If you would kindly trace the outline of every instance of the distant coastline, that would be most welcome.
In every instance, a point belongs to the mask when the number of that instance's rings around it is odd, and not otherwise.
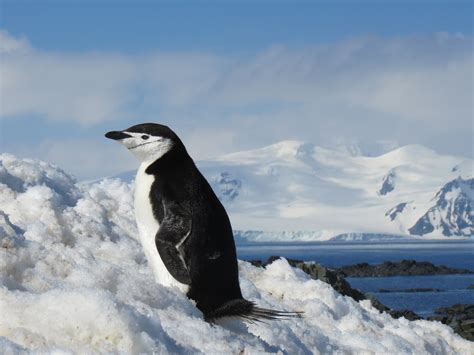
[[[367,263],[359,263],[357,264],[344,266],[337,269],[340,272],[346,277],[379,277],[402,276],[440,275],[461,274],[474,274],[474,271],[466,269],[451,268],[444,265],[435,265],[429,262],[421,262],[414,260],[404,260],[395,262],[387,261],[381,264],[371,265]]]
[[[463,244],[472,244],[474,249],[474,235],[470,237],[457,237],[435,238],[414,237],[398,236],[392,239],[382,239],[362,240],[347,240],[339,239],[317,240],[303,240],[299,241],[291,240],[266,240],[262,241],[258,240],[254,241],[246,239],[240,238],[239,231],[234,231],[234,234],[236,245],[244,247],[275,246],[286,246],[293,247],[309,245],[334,246],[350,245],[359,246],[371,246],[379,245],[383,246],[396,245],[401,245],[405,244],[410,245],[418,245],[425,246],[443,244],[454,246],[458,243]],[[380,236],[384,234],[371,233],[366,235]],[[252,232],[259,233],[258,231],[250,231]]]

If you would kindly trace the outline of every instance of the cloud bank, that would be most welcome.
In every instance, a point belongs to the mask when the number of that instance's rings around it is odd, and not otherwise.
[[[252,148],[287,138],[308,140],[318,144],[330,144],[344,137],[349,139],[397,141],[401,143],[422,143],[444,153],[472,155],[473,65],[472,37],[456,34],[439,33],[427,36],[394,38],[366,37],[350,39],[333,43],[299,47],[274,46],[255,53],[235,55],[218,55],[213,53],[163,52],[156,51],[138,55],[99,52],[79,53],[52,52],[34,48],[25,38],[15,38],[4,31],[0,33],[1,75],[0,87],[1,97],[0,118],[5,121],[27,116],[53,121],[93,127],[104,122],[132,122],[155,121],[167,123],[178,130],[190,143],[198,158],[238,149]]]

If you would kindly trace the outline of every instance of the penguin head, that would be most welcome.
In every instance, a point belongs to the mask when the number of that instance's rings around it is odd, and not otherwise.
[[[111,131],[105,134],[105,137],[115,140],[121,143],[141,161],[154,161],[160,158],[172,150],[183,149],[185,148],[178,136],[167,126],[153,123],[145,123],[136,125],[121,131]]]

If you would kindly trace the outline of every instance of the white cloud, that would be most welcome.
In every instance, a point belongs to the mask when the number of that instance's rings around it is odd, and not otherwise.
[[[182,138],[186,143],[187,150],[194,159],[201,159],[212,158],[223,154],[232,152],[232,147],[234,147],[239,137],[235,130],[218,129],[211,127],[207,128],[195,129],[183,135]]]
[[[28,52],[31,48],[30,44],[26,38],[15,38],[9,35],[7,31],[0,30],[0,55],[8,54],[13,53],[23,53]]]
[[[95,123],[116,118],[123,114],[128,104],[132,102],[135,94],[131,88],[131,84],[135,78],[135,67],[128,59],[121,56],[98,54],[90,54],[78,56],[32,52],[26,53],[6,55],[2,61],[0,89],[2,97],[2,103],[1,113],[3,117],[8,117],[28,114],[39,115],[51,120],[62,121],[74,121],[86,124]]]
[[[467,109],[472,98],[472,39],[458,35],[441,34],[428,37],[400,39],[360,38],[332,44],[294,49],[281,46],[268,49],[249,57],[237,58],[195,53],[157,53],[144,56],[132,56],[104,53],[89,53],[78,55],[45,52],[31,49],[25,39],[17,40],[3,31],[0,35],[1,48],[5,54],[2,61],[2,94],[7,104],[2,110],[2,116],[12,116],[29,112],[42,115],[53,120],[75,120],[86,123],[110,120],[137,105],[152,107],[158,103],[178,107],[201,104],[217,106],[275,102],[288,103],[337,102],[356,105],[411,118],[430,117],[440,111],[437,106],[452,102],[454,95],[445,95],[456,91],[456,108]]]
[[[57,165],[80,180],[100,178],[106,176],[113,176],[123,171],[134,170],[138,167],[139,163],[126,149],[115,142],[109,140],[106,145],[99,139],[80,139],[46,140],[41,143],[33,154],[25,155],[35,157]],[[103,138],[104,142],[107,139]]]

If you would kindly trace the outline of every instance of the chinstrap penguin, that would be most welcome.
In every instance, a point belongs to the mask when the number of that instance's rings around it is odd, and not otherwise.
[[[299,316],[300,312],[284,312],[260,308],[253,303],[243,298],[239,284],[237,259],[232,229],[228,216],[223,206],[204,177],[197,168],[179,137],[167,126],[151,123],[146,123],[133,126],[122,131],[113,131],[106,133],[106,137],[120,142],[138,158],[141,163],[136,176],[135,185],[135,213],[141,241],[148,260],[158,282],[168,287],[177,287],[196,303],[197,308],[201,310],[206,320],[211,322],[218,318],[229,316],[238,316],[251,321],[265,319]]]

